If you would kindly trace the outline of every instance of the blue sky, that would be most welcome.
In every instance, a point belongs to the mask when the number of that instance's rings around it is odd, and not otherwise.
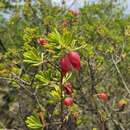
[[[77,4],[72,7],[76,7],[75,6],[77,7],[83,4],[85,2],[83,1],[94,2],[98,0],[76,0],[74,1],[78,1],[75,3]],[[130,14],[130,0],[126,0],[126,5],[128,6],[127,11],[126,9],[126,14]],[[74,0],[65,0],[68,4],[66,5],[71,5],[71,4]],[[63,0],[52,0],[56,3],[59,3]],[[122,0],[120,0],[120,1],[121,1]],[[81,1],[82,1],[82,2],[81,3]],[[125,0],[124,0],[124,1],[125,1]]]
[[[96,0],[65,0],[68,4],[66,5],[70,6],[71,5],[73,1],[77,1],[76,4],[73,5],[72,8],[78,7],[82,5],[83,5],[84,1],[87,1],[91,3],[92,2],[98,1]],[[130,0],[126,0],[127,2],[126,4],[128,7],[126,11],[126,15],[129,14],[130,14]],[[3,14],[5,13],[2,14],[0,11],[0,16],[1,14],[4,15],[4,17],[8,18],[9,16],[10,18],[10,14],[6,13],[6,15]],[[56,3],[61,3],[62,0],[51,0]],[[124,2],[125,0],[123,0]],[[121,1],[121,0],[120,0],[120,1]]]
[[[130,0],[128,0],[128,6],[127,13],[129,13],[130,15]]]
[[[66,5],[70,5],[73,1],[76,1],[76,4],[72,7],[78,7],[84,3],[84,1],[91,2],[89,3],[94,2],[98,0],[65,0],[68,4]],[[126,14],[130,14],[130,0],[119,0],[117,1],[123,1],[125,4],[125,1],[126,1],[127,7],[128,5],[128,8],[126,12]],[[62,0],[50,0],[56,3],[61,3]],[[25,1],[23,0],[17,0],[19,1]],[[12,1],[13,1],[14,0],[12,0]],[[48,0],[46,0],[46,1],[47,1]],[[15,0],[15,1],[16,1],[16,0]]]

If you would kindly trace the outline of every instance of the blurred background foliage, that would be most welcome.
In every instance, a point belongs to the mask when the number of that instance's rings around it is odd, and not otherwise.
[[[59,121],[59,88],[58,83],[60,79],[59,72],[55,67],[59,67],[59,60],[66,53],[73,50],[80,52],[82,66],[79,73],[75,72],[68,74],[64,80],[73,82],[74,92],[73,96],[75,102],[74,106],[69,109],[65,108],[67,113],[65,117],[67,130],[130,130],[130,106],[129,102],[130,98],[130,78],[129,80],[130,72],[130,16],[124,14],[126,6],[124,1],[112,0],[100,0],[95,3],[87,3],[81,8],[72,10],[71,7],[66,7],[63,0],[61,6],[53,5],[51,1],[39,0],[34,1],[26,0],[20,4],[18,0],[15,5],[10,2],[14,1],[2,0],[0,2],[0,128],[16,129],[17,130],[23,129],[24,130],[33,128],[34,129],[42,129],[45,127],[45,123],[49,125],[44,129],[49,130],[58,129],[58,125],[53,122]],[[98,92],[107,92],[109,95],[109,100],[107,103],[101,102],[93,92],[92,86]],[[40,37],[44,37],[49,42],[47,46],[42,46],[38,45],[37,40]],[[123,108],[119,108],[117,104],[120,101],[125,104]],[[46,60],[54,64],[53,65],[44,63]],[[7,17],[2,17],[4,12]],[[41,121],[38,116],[43,117]],[[76,121],[74,121],[74,117],[76,117]]]

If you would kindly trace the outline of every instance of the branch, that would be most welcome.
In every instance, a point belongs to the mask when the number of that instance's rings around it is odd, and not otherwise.
[[[7,51],[4,45],[1,40],[0,38],[0,46],[2,47],[3,51],[7,52]]]
[[[89,73],[91,81],[91,83],[92,95],[98,93],[96,92],[95,83],[95,77],[94,68],[89,58],[87,61],[88,63]]]
[[[129,95],[130,95],[130,91],[127,85],[121,72],[118,66],[117,65],[116,61],[114,59],[112,54],[112,60],[115,67],[118,73],[120,78],[121,78],[123,84]]]
[[[60,87],[61,93],[60,97],[61,95],[61,104],[60,105],[61,109],[60,107],[61,111],[61,116],[60,114],[61,118],[61,123],[62,121],[61,129],[63,126],[64,119],[63,115],[64,117],[63,112],[63,75],[61,74]]]
[[[19,83],[29,86],[32,84],[28,82],[21,79],[20,79],[19,75],[18,77],[15,73],[12,73],[11,76],[13,79],[18,81]]]

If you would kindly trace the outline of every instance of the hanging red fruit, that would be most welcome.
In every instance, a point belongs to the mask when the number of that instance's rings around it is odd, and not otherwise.
[[[73,91],[73,89],[71,83],[67,82],[69,83],[64,84],[64,90],[66,94],[71,95]]]
[[[78,70],[80,70],[80,57],[78,53],[73,51],[69,53],[68,52],[68,56],[69,60],[74,68]]]
[[[72,66],[67,56],[65,57],[60,60],[60,66],[62,74],[63,75],[64,75],[68,72],[71,71],[72,67]]]
[[[68,97],[64,99],[64,105],[69,106],[71,106],[73,103],[73,99],[70,97]]]
[[[99,99],[105,102],[106,101],[108,101],[108,97],[109,97],[107,93],[106,92],[102,92],[96,95],[100,98]]]

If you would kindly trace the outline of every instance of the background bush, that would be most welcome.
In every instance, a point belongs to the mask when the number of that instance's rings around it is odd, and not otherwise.
[[[65,7],[63,2],[62,7],[51,5],[42,0],[38,0],[34,2],[26,0],[23,5],[13,5],[4,0],[1,0],[0,5],[0,11],[9,11],[11,14],[8,19],[1,16],[0,21],[0,126],[3,130],[5,128],[18,130],[35,129],[56,130],[60,129],[65,130],[130,130],[130,113],[129,111],[130,107],[129,103],[130,95],[130,82],[129,78],[130,74],[130,37],[130,31],[129,16],[124,15],[125,7],[123,2],[108,0],[101,0],[96,3],[91,4],[87,4],[78,10],[73,11]],[[81,68],[79,72],[74,70],[66,75],[63,82],[72,82],[74,90],[72,96],[74,100],[74,104],[70,107],[63,106],[62,116],[61,113],[61,107],[60,82],[61,78],[59,61],[70,51],[75,51],[80,54],[81,62]],[[109,100],[104,102],[98,98],[98,94],[103,92],[107,93],[109,96]],[[43,46],[37,43],[37,39],[42,36],[49,43]],[[62,123],[63,127],[61,129],[61,116],[65,117]],[[123,106],[119,107],[119,102],[123,103]],[[64,93],[63,98],[67,96]]]

